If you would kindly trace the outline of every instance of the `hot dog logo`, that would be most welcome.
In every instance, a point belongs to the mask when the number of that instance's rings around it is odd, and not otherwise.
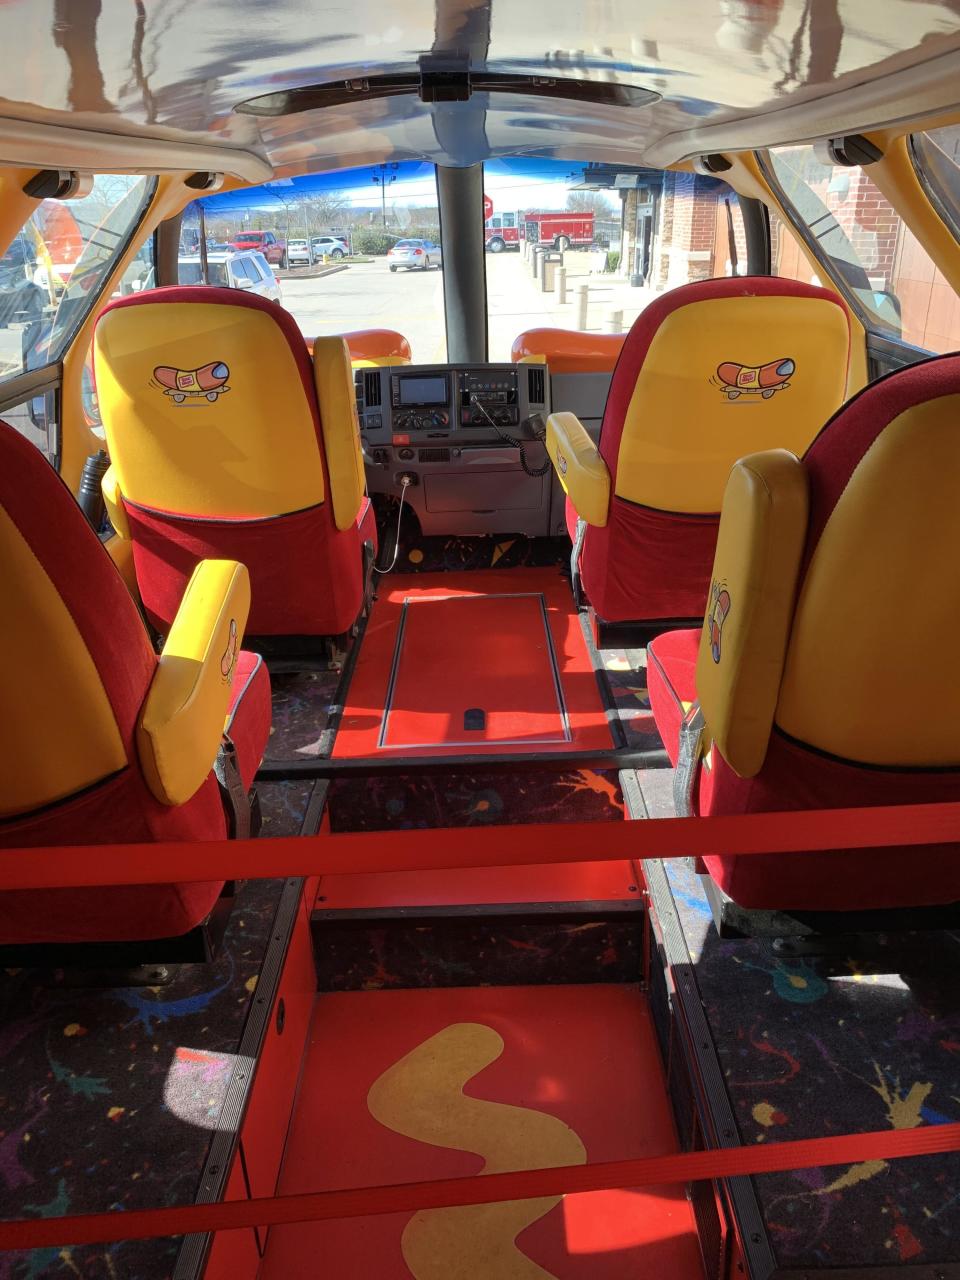
[[[172,399],[176,404],[209,402],[216,402],[217,398],[231,389],[226,383],[230,372],[228,366],[220,361],[214,361],[196,369],[185,370],[170,366],[156,366],[153,371],[153,378],[164,394]]]
[[[725,583],[718,583],[715,579],[711,585],[708,610],[705,621],[712,656],[715,663],[719,663],[721,655],[721,642],[722,632],[725,620],[729,613],[731,605],[731,597]]]
[[[229,680],[236,664],[239,648],[239,639],[237,623],[235,619],[231,619],[229,626],[227,645],[221,659],[221,672],[224,680]]]
[[[795,361],[789,358],[781,358],[760,366],[751,366],[730,362],[723,362],[717,368],[714,381],[728,400],[732,401],[744,396],[757,396],[769,400],[776,392],[788,389],[790,385],[789,380],[796,371]]]

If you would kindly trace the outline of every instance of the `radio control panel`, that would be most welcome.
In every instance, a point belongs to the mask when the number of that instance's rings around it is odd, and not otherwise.
[[[362,434],[368,446],[396,445],[405,448],[422,441],[464,439],[472,444],[503,443],[501,431],[511,435],[532,414],[546,415],[549,411],[547,370],[541,365],[488,364],[480,365],[395,366],[358,369],[355,375],[358,410]]]

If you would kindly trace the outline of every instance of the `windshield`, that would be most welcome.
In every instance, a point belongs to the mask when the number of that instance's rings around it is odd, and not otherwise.
[[[189,261],[179,260],[178,283],[185,285],[198,285],[204,283],[202,274],[200,257],[195,260]],[[208,284],[223,287],[228,284],[226,266],[225,262],[213,261],[208,259]]]
[[[725,183],[711,177],[615,164],[598,164],[520,157],[488,162],[484,167],[486,265],[489,321],[489,358],[494,361],[509,360],[514,337],[527,328],[545,326],[600,332],[625,332],[655,295],[690,281],[746,272],[746,241],[738,197]]]
[[[207,241],[241,243],[260,239],[269,230],[275,232],[278,243],[267,248],[272,267],[278,273],[283,307],[290,311],[306,338],[377,327],[397,330],[410,341],[414,360],[423,364],[447,360],[436,178],[433,164],[408,161],[277,180],[258,187],[220,193],[201,199]],[[286,254],[335,240],[339,251],[336,262],[289,266]],[[419,248],[426,240],[437,245],[437,252],[411,264],[390,265],[387,251],[399,244],[410,244],[414,237]]]

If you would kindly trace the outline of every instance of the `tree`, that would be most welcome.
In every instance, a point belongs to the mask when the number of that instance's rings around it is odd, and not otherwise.
[[[596,218],[609,220],[619,218],[619,212],[609,198],[600,192],[588,191],[570,191],[567,197],[567,209],[578,212],[593,212]]]
[[[318,231],[322,231],[335,229],[341,225],[349,208],[349,202],[345,193],[331,191],[321,194],[312,194],[304,198],[302,202],[305,207],[311,227]]]

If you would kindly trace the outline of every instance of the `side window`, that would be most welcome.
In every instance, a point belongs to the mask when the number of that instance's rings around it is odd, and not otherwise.
[[[503,228],[514,228],[516,225],[516,215],[512,213],[502,215],[502,224]]]
[[[203,279],[202,264],[200,253],[200,239],[202,230],[200,204],[195,200],[183,212],[181,217],[178,256],[178,284],[183,285],[195,285],[208,282]]]
[[[792,228],[784,222],[775,210],[771,208],[769,214],[771,241],[771,275],[810,284],[819,285],[823,282],[810,265]]]
[[[491,220],[491,226],[495,229],[500,229],[502,225],[502,220],[500,215],[495,215]]]
[[[960,307],[957,296],[917,239],[873,181],[869,169],[824,164],[810,145],[779,149],[768,154],[772,176],[814,250],[824,258],[831,271],[824,271],[824,284],[830,275],[871,331],[936,353],[960,347]]]
[[[59,464],[60,433],[59,428],[59,407],[60,399],[59,388],[50,388],[31,397],[22,403],[3,409],[0,415],[5,422],[35,444],[56,469]]]
[[[89,194],[74,200],[44,200],[33,212],[0,261],[0,382],[28,371],[56,363],[90,310],[96,305],[109,272],[134,232],[153,194],[156,180],[140,175],[97,175]],[[118,286],[118,294],[153,284],[152,246],[148,246],[134,259]]]

